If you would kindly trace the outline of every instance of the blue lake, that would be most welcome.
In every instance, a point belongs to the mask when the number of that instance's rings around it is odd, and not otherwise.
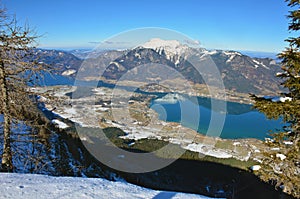
[[[263,140],[265,137],[269,137],[270,133],[275,132],[283,127],[284,125],[281,120],[268,120],[265,115],[255,110],[253,110],[251,105],[229,102],[226,103],[227,109],[226,113],[223,113],[218,110],[212,110],[211,103],[211,99],[207,98],[197,97],[196,100],[190,100],[187,96],[184,100],[178,100],[177,102],[171,101],[173,102],[153,100],[150,107],[157,112],[161,120],[172,122],[177,122],[186,127],[191,128],[201,133],[206,135],[211,119],[212,113],[217,120],[225,116],[225,120],[223,128],[218,132],[213,132],[214,131],[215,126],[211,126],[212,131],[209,135],[212,136],[217,136],[226,139],[251,138],[255,138]],[[199,117],[195,116],[198,111]]]
[[[265,137],[269,137],[269,134],[275,132],[283,127],[284,125],[281,120],[268,120],[265,115],[255,110],[253,110],[251,105],[229,102],[215,100],[214,103],[222,102],[219,104],[226,103],[226,114],[222,113],[218,110],[212,110],[211,102],[212,102],[210,98],[197,97],[191,98],[187,96],[184,96],[184,100],[177,100],[176,102],[160,101],[158,99],[162,99],[167,94],[155,93],[149,93],[136,90],[130,87],[121,87],[124,89],[131,91],[135,90],[135,92],[146,94],[151,94],[159,97],[155,100],[152,100],[151,107],[154,110],[159,114],[159,119],[170,122],[177,122],[184,126],[195,130],[206,135],[210,124],[212,113],[217,120],[224,117],[225,117],[225,122],[223,127],[221,133],[217,127],[213,125],[210,127],[213,132],[208,134],[211,136],[217,136],[226,139],[251,138],[255,138],[263,140]],[[54,85],[74,85],[74,79],[57,75],[51,76],[46,74],[43,81],[43,85],[51,86]],[[81,86],[100,86],[114,88],[115,85],[105,83],[100,81],[98,82],[76,82]],[[195,117],[195,113],[199,113],[199,118]],[[214,132],[214,128],[218,129]]]

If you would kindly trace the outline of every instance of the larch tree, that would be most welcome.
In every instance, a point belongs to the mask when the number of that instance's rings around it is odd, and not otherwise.
[[[289,30],[297,35],[286,40],[290,44],[283,52],[278,55],[282,62],[282,73],[278,73],[277,76],[281,79],[281,83],[284,89],[284,93],[279,93],[280,97],[272,98],[260,97],[253,95],[251,96],[255,101],[254,107],[265,114],[269,119],[277,119],[281,118],[287,125],[281,130],[272,134],[273,138],[266,140],[266,143],[271,150],[265,152],[262,164],[262,168],[258,173],[263,180],[274,183],[278,187],[282,188],[284,192],[291,194],[295,197],[300,197],[300,153],[299,149],[300,145],[300,66],[300,38],[297,34],[300,29],[300,0],[285,0],[292,9],[287,17],[290,19]]]
[[[49,67],[32,59],[37,37],[29,28],[25,27],[19,26],[15,18],[9,16],[3,8],[0,8],[0,105],[1,103],[0,112],[3,115],[2,124],[3,147],[1,169],[7,171],[13,171],[14,167],[13,162],[13,156],[14,152],[12,148],[12,132],[22,124],[27,125],[33,128],[44,126],[46,121],[37,110],[33,95],[28,85],[32,85],[38,81],[38,77],[40,77],[41,71],[50,69]]]

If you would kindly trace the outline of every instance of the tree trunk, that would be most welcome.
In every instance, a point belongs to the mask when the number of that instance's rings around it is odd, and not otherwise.
[[[0,70],[0,81],[1,95],[3,102],[2,107],[3,105],[3,116],[4,120],[3,129],[4,138],[3,143],[4,143],[3,147],[2,162],[2,169],[6,171],[12,171],[13,167],[12,160],[12,155],[10,138],[11,132],[11,123],[12,123],[10,114],[9,101],[7,85],[7,82],[5,76],[5,70],[3,61],[1,61]]]

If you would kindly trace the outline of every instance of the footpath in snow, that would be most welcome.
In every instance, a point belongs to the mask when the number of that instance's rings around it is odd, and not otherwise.
[[[152,199],[204,199],[210,198],[205,196],[190,194],[161,191],[157,191],[141,187],[124,182],[114,182],[99,178],[87,178],[65,177],[54,177],[42,175],[30,174],[16,174],[0,173],[0,198],[6,199],[13,198],[31,199],[40,198],[46,199],[61,198],[68,198],[73,199],[77,198],[84,199],[82,198],[113,199],[120,199],[118,198],[127,199],[141,198]]]

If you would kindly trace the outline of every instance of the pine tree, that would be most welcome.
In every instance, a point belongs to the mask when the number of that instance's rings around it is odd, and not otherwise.
[[[7,171],[13,171],[13,153],[16,153],[12,149],[12,129],[20,126],[20,122],[25,122],[25,124],[34,128],[40,126],[44,125],[45,121],[39,112],[38,112],[33,100],[33,95],[27,85],[37,82],[36,78],[40,76],[38,73],[47,68],[44,64],[39,63],[31,58],[33,51],[36,38],[35,34],[28,28],[19,26],[14,18],[12,18],[7,15],[5,10],[0,8],[0,105],[1,103],[0,112],[3,116],[3,148],[1,169]]]
[[[282,60],[282,73],[278,73],[277,77],[281,78],[283,89],[284,87],[285,93],[280,93],[280,98],[272,98],[258,97],[252,94],[252,97],[255,101],[254,107],[265,114],[269,119],[277,119],[282,118],[287,125],[279,132],[273,133],[273,139],[265,141],[266,143],[271,150],[265,153],[265,157],[262,164],[263,166],[259,174],[261,178],[269,182],[273,182],[284,191],[296,197],[300,197],[300,155],[299,150],[300,144],[299,139],[300,141],[300,36],[295,37],[291,37],[286,40],[290,45],[281,53],[277,56]],[[289,30],[296,33],[300,30],[300,0],[285,0],[292,9],[287,17],[290,19]]]

